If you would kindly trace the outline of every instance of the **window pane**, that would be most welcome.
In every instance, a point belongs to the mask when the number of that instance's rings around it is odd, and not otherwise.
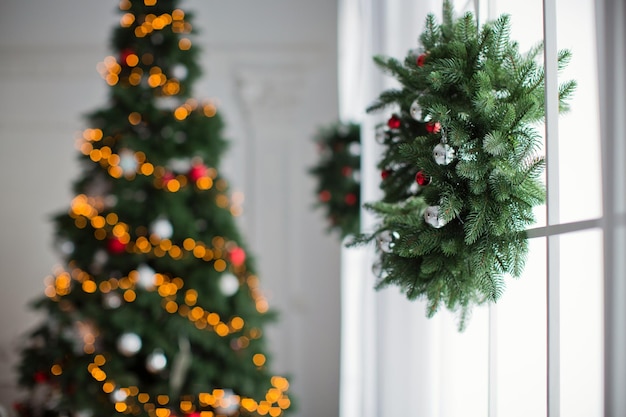
[[[569,49],[573,55],[571,61],[561,75],[559,81],[576,80],[577,88],[570,102],[571,108],[569,113],[561,114],[559,121],[559,154],[560,214],[562,223],[597,218],[602,215],[601,196],[600,145],[599,110],[598,105],[597,60],[593,0],[557,0],[557,43],[559,49]]]
[[[602,232],[594,229],[582,232],[562,235],[560,244],[561,252],[561,415],[569,417],[601,417],[603,413],[603,375],[602,371],[603,361],[603,277]]]
[[[546,238],[536,238],[529,241],[530,247],[529,255],[523,276],[518,280],[509,279],[504,295],[494,308],[496,316],[495,332],[496,344],[495,352],[496,380],[491,382],[496,388],[496,415],[510,417],[546,417],[546,392],[547,342],[546,338],[547,326],[546,295]]]

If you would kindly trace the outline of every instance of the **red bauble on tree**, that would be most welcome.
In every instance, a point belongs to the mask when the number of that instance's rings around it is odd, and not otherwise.
[[[357,203],[357,196],[355,195],[356,194],[350,193],[345,196],[344,200],[346,204],[351,206]]]
[[[425,126],[428,133],[435,134],[439,133],[441,130],[441,124],[438,122],[434,122],[430,121]]]
[[[386,169],[381,171],[381,176],[382,180],[384,180],[388,178],[391,175],[392,171],[390,170]]]
[[[347,177],[351,175],[352,173],[352,168],[348,166],[344,166],[343,168],[342,166],[341,172],[344,177]]]
[[[205,165],[201,163],[197,163],[192,166],[188,174],[189,179],[193,182],[195,182],[201,178],[206,177],[208,173],[208,167]]]
[[[126,248],[126,243],[122,242],[118,237],[113,237],[108,240],[107,244],[107,248],[109,252],[109,253],[116,254],[120,254],[125,252]]]
[[[425,53],[423,53],[418,56],[416,60],[416,63],[418,67],[423,67],[424,64],[428,55]]]
[[[425,186],[429,184],[430,184],[431,180],[430,176],[429,176],[421,170],[416,174],[415,179],[416,183],[420,186]]]
[[[319,193],[319,200],[322,202],[326,202],[330,201],[331,197],[331,193],[327,190],[324,190]]]
[[[401,125],[401,121],[399,117],[395,114],[394,113],[388,121],[387,124],[390,129],[399,129]]]
[[[244,250],[240,247],[236,247],[229,251],[229,259],[231,263],[235,266],[239,266],[243,264],[244,263],[246,258],[246,254]]]

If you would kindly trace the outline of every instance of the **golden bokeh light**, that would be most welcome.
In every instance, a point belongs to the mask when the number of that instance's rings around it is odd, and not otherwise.
[[[185,51],[190,49],[192,44],[190,39],[186,38],[181,38],[178,43],[179,49]]]
[[[264,365],[266,361],[266,356],[260,353],[258,353],[254,355],[252,359],[254,364],[259,367]]]
[[[125,13],[120,19],[120,25],[123,27],[129,27],[134,23],[135,19],[135,18],[134,14],[130,13]]]

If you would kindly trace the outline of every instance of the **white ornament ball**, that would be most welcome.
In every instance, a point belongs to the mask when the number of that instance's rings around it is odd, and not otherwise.
[[[238,278],[234,275],[230,273],[226,273],[221,276],[219,282],[219,288],[223,295],[227,296],[231,296],[235,294],[238,290],[240,285]]]
[[[136,173],[138,162],[134,152],[128,149],[125,149],[120,152],[119,157],[120,158],[119,162],[119,166],[122,170],[125,175],[128,175]]]
[[[68,240],[66,240],[60,243],[60,252],[66,255],[70,255],[74,252],[75,246],[73,242]]]
[[[181,64],[177,64],[172,68],[172,72],[173,76],[179,80],[183,80],[187,77],[188,73],[188,71],[187,67]]]
[[[155,271],[146,264],[142,264],[137,268],[138,276],[138,280],[137,284],[142,288],[148,290],[153,288],[155,283]]]
[[[360,182],[361,178],[361,176],[360,171],[355,169],[352,173],[352,177],[355,182]]]
[[[154,102],[156,107],[161,110],[173,110],[180,106],[180,99],[172,96],[163,96],[161,97],[155,98]]]
[[[128,395],[125,390],[119,389],[115,389],[111,394],[111,398],[112,402],[122,402],[126,400],[128,396]]]
[[[440,206],[430,206],[426,208],[424,214],[424,218],[427,224],[435,228],[443,227],[446,223],[440,215]]]
[[[234,393],[231,389],[223,389],[224,395],[219,401],[217,406],[214,410],[219,414],[229,416],[235,414],[239,409],[239,403]]]
[[[191,162],[189,158],[173,158],[168,161],[167,166],[171,171],[178,173],[184,173],[188,172],[191,168]]]
[[[392,250],[395,245],[394,241],[394,236],[389,230],[385,230],[378,234],[377,239],[377,244],[379,248],[382,252],[388,253],[392,251]]]
[[[163,371],[167,364],[167,358],[161,350],[155,350],[147,357],[146,362],[146,368],[149,372],[153,373],[157,373]]]
[[[120,307],[122,303],[122,298],[119,293],[115,292],[108,292],[110,293],[105,293],[103,296],[103,301],[104,307],[110,309],[114,309]]]
[[[168,220],[163,218],[159,218],[152,223],[150,229],[152,234],[154,234],[161,239],[168,239],[172,237],[173,233],[173,226]]]
[[[422,119],[422,110],[417,99],[415,100],[414,100],[410,107],[409,111],[412,118],[417,121],[421,121]]]
[[[133,333],[125,333],[120,336],[117,343],[117,347],[121,354],[129,357],[135,354],[140,351],[142,344],[142,340],[137,334]]]
[[[359,142],[351,142],[348,146],[348,152],[353,156],[359,156],[361,153],[361,146]]]
[[[433,150],[433,157],[437,164],[442,165],[447,165],[452,162],[455,156],[455,150],[449,144],[438,143]]]

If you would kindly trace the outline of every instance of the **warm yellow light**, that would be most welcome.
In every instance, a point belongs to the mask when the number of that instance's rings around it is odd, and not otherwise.
[[[106,215],[106,223],[110,225],[114,225],[118,222],[118,218],[117,214],[113,213],[110,213]]]
[[[141,121],[142,118],[140,113],[136,112],[133,112],[129,114],[128,118],[129,122],[133,125],[138,125]]]
[[[178,309],[178,304],[175,302],[170,300],[166,303],[165,308],[166,311],[171,314],[176,313],[176,312]]]
[[[185,296],[185,302],[187,305],[192,306],[196,304],[197,300],[198,294],[196,290],[191,289],[186,291]]]
[[[87,293],[93,293],[96,291],[97,287],[96,283],[94,281],[90,280],[87,280],[83,282],[82,287],[83,291]]]
[[[92,150],[93,150],[93,146],[91,143],[85,142],[81,144],[80,145],[79,150],[85,155],[89,155]]]
[[[201,411],[200,413],[200,417],[214,417],[214,413],[211,411]]]
[[[184,400],[180,402],[180,410],[186,412],[184,413],[188,413],[192,411],[193,407],[193,405],[191,401]]]
[[[121,178],[121,177],[123,174],[123,170],[121,167],[117,166],[112,166],[108,168],[108,174],[114,178]]]
[[[178,120],[184,120],[189,114],[189,113],[186,108],[185,108],[181,106],[181,107],[176,108],[174,112],[174,117]]]
[[[241,400],[241,406],[245,409],[250,412],[254,412],[255,411],[257,407],[257,403],[253,399],[247,398],[245,398]]]
[[[271,379],[271,384],[278,389],[282,391],[286,391],[289,387],[289,383],[287,379],[283,377],[277,376],[273,376]]]
[[[131,8],[132,6],[131,2],[128,0],[120,0],[119,7],[122,10],[127,10]]]
[[[197,187],[202,190],[207,190],[213,187],[213,180],[209,177],[200,177],[196,182]]]
[[[167,404],[169,401],[169,397],[166,395],[159,395],[158,394],[157,399],[158,404],[163,405]]]
[[[133,73],[131,73],[128,80],[131,85],[136,86],[140,84],[141,82],[141,74]]]
[[[180,183],[178,180],[174,179],[168,181],[166,187],[168,191],[173,192],[177,192],[180,188]]]
[[[145,163],[141,165],[140,170],[140,171],[143,175],[147,176],[151,175],[154,171],[154,166],[150,163]]]
[[[228,207],[229,203],[229,200],[227,196],[223,194],[219,194],[216,198],[216,205],[221,208],[225,208]]]
[[[180,9],[176,9],[172,12],[172,16],[173,20],[183,20],[185,15],[184,11]]]
[[[211,313],[207,315],[207,323],[213,326],[217,325],[220,321],[220,316],[216,313]]]
[[[101,151],[98,149],[93,149],[90,153],[90,159],[95,162],[99,162],[102,157]]]
[[[96,216],[91,219],[91,223],[94,228],[101,228],[105,226],[106,222],[105,218],[101,216]]]
[[[127,232],[127,229],[124,224],[120,223],[118,223],[113,227],[112,232],[112,234],[117,237],[120,238],[124,236]]]
[[[266,357],[262,354],[260,353],[258,353],[254,355],[252,360],[255,365],[260,367],[260,366],[264,365],[266,361]]]
[[[56,364],[51,367],[51,373],[56,376],[58,376],[62,374],[62,368],[60,365]]]
[[[223,323],[220,323],[216,326],[215,326],[214,330],[219,336],[224,337],[228,335],[229,334],[229,330],[228,326]]]
[[[136,297],[136,293],[131,289],[129,289],[125,291],[123,296],[125,301],[130,302],[131,302],[135,301]]]
[[[189,251],[193,250],[196,244],[194,240],[191,238],[186,238],[183,242],[183,248],[188,251]]]
[[[143,25],[141,26],[137,26],[134,31],[135,36],[139,38],[145,37],[146,33],[144,26]]]
[[[278,399],[278,406],[282,409],[287,409],[290,407],[291,403],[289,398],[285,397]]]
[[[126,64],[131,67],[135,67],[139,62],[139,57],[135,54],[129,54],[126,58]]]
[[[113,86],[117,84],[119,80],[119,79],[118,75],[111,73],[110,73],[105,77],[105,81],[111,86]]]
[[[147,6],[155,6],[157,2],[157,0],[144,0],[144,4]]]
[[[103,281],[99,284],[99,288],[100,292],[105,293],[107,293],[111,291],[112,287],[110,282],[108,281]]]
[[[107,381],[109,382],[105,382],[102,387],[103,392],[108,393],[109,393],[113,392],[115,388],[115,384],[112,384],[114,383]]]
[[[180,50],[189,50],[191,47],[191,41],[187,38],[181,38],[178,44]]]
[[[216,106],[212,103],[209,103],[203,107],[203,113],[208,117],[212,117],[216,115],[217,110]]]
[[[149,396],[147,393],[140,393],[137,397],[137,398],[140,403],[144,403],[148,402],[150,397]]]
[[[129,27],[133,24],[135,20],[135,16],[131,13],[126,13],[121,17],[120,21],[120,25],[123,27]]]
[[[225,261],[222,259],[217,259],[214,263],[214,269],[218,272],[222,272],[226,269],[227,265]]]
[[[256,304],[256,308],[259,313],[267,313],[267,312],[269,309],[269,305],[267,301],[263,299],[259,300],[258,300]]]
[[[152,27],[153,25],[154,30],[160,30],[164,28],[167,23],[166,19],[164,19],[160,17],[156,17],[152,22]]]
[[[117,411],[121,413],[125,412],[127,410],[127,406],[125,403],[121,402],[117,402],[115,405],[116,412]]]
[[[234,330],[239,330],[243,328],[244,324],[244,320],[240,317],[237,316],[231,319],[231,325]]]

